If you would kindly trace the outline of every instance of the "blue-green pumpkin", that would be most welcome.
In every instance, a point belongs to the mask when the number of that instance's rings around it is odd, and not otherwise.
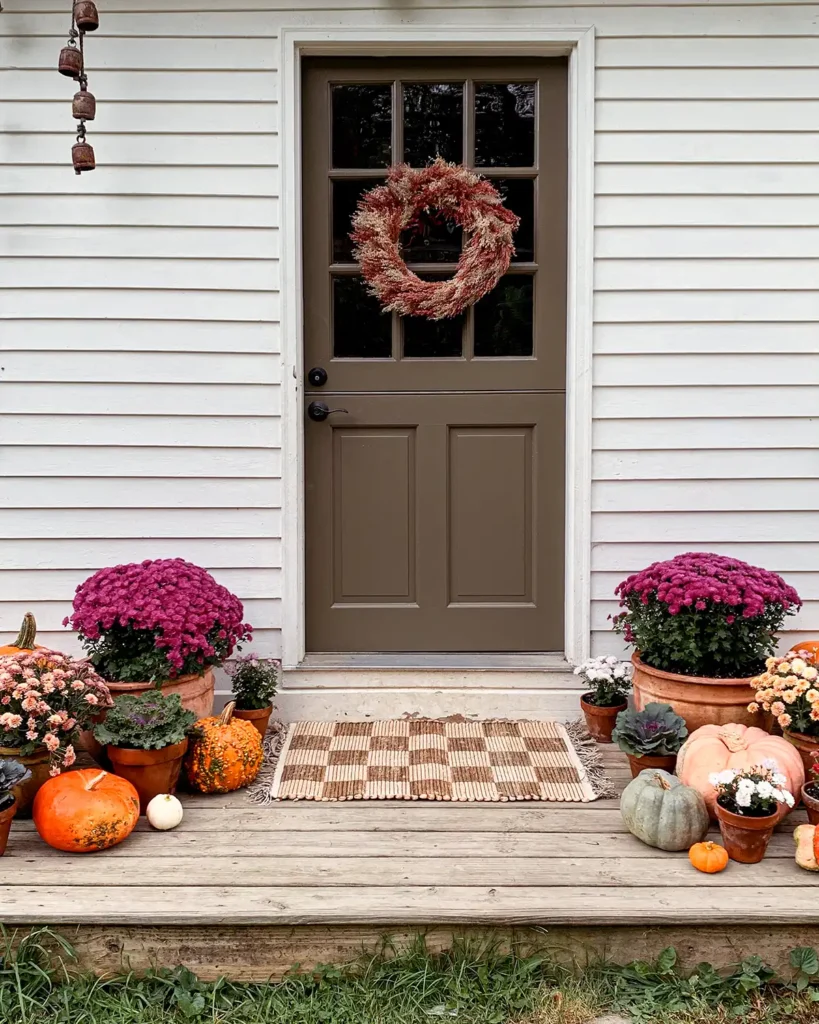
[[[697,789],[682,784],[678,778],[661,769],[646,769],[630,782],[623,792],[620,805],[622,817],[629,831],[648,846],[668,851],[688,850],[693,844],[701,841],[708,832],[710,819],[704,799]]]

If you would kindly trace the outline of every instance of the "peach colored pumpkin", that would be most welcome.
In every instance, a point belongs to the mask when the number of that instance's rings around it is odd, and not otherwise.
[[[758,765],[767,759],[775,759],[779,771],[787,777],[789,790],[798,801],[805,778],[805,773],[801,757],[793,745],[781,737],[773,736],[761,729],[737,724],[705,725],[692,733],[678,754],[676,772],[682,783],[698,790],[704,797],[710,815],[715,818],[715,791],[709,780],[709,776],[726,768],[743,769]]]

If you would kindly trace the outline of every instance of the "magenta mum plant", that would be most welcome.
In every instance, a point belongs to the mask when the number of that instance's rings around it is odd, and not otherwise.
[[[743,678],[759,673],[776,648],[776,636],[788,614],[793,614],[802,604],[797,592],[777,574],[732,558],[711,553],[689,552],[650,566],[619,584],[615,591],[623,611],[614,617],[614,629],[636,648],[645,663],[659,669],[686,675],[720,678]]]
[[[207,571],[181,559],[160,559],[122,565],[100,570],[78,587],[73,604],[73,614],[63,621],[75,629],[94,666],[106,680],[132,682],[151,681],[157,684],[182,675],[200,674],[208,667],[222,663],[251,636],[252,627],[243,621],[243,606],[240,600],[217,582]]]

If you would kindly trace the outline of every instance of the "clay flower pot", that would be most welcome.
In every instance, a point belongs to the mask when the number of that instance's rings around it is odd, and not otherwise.
[[[801,794],[802,802],[807,812],[809,823],[815,825],[819,825],[819,784],[813,782],[805,784],[801,790]],[[816,793],[812,792],[815,788]]]
[[[234,709],[233,714],[233,718],[249,721],[257,729],[263,740],[266,734],[269,722],[273,709],[273,705],[269,705],[261,709],[252,709],[248,710]]]
[[[685,721],[689,734],[706,724],[723,725],[732,723],[764,728],[768,725],[762,712],[752,713],[746,709],[752,697],[751,678],[716,678],[689,676],[660,670],[645,664],[636,653],[631,657],[634,668],[633,687],[635,706],[641,711],[648,702],[668,703]]]
[[[740,863],[758,863],[763,859],[775,826],[782,818],[778,812],[763,817],[743,816],[727,810],[717,802],[716,811],[725,847],[731,859]]]
[[[180,695],[183,707],[196,713],[197,719],[212,716],[213,710],[215,679],[213,669],[209,667],[202,675],[187,675],[163,682],[159,687],[164,695],[176,693]],[[105,680],[113,698],[121,694],[137,695],[156,689],[155,684],[150,682],[110,682]]]
[[[639,756],[627,754],[632,777],[636,779],[642,770],[649,769],[662,769],[673,775],[675,773],[677,754],[656,756],[642,755]]]
[[[805,769],[806,777],[810,778],[812,766],[819,761],[819,737],[793,732],[787,729],[783,729],[783,735],[798,751],[802,759]]]
[[[8,838],[13,819],[18,810],[17,801],[13,800],[11,804],[0,811],[0,857],[4,854],[7,846]]]
[[[600,743],[612,743],[612,733],[616,723],[616,718],[619,713],[627,708],[627,701],[613,707],[599,707],[587,700],[593,695],[590,691],[582,696],[580,701],[589,733],[593,739]]]
[[[141,750],[107,745],[106,752],[112,764],[114,774],[124,778],[131,782],[137,790],[140,800],[140,813],[145,814],[148,803],[157,795],[174,793],[178,782],[183,760],[188,748],[187,738],[180,742],[161,749]]]
[[[49,756],[47,749],[43,746],[27,756],[21,756],[18,748],[12,748],[0,747],[0,759],[8,759],[16,761],[26,767],[31,773],[29,778],[11,790],[16,802],[16,812],[22,818],[30,818],[33,801],[39,789],[50,777],[50,769]]]

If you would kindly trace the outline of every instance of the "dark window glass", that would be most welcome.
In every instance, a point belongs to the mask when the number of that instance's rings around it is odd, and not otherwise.
[[[353,245],[349,236],[352,229],[352,219],[362,195],[382,182],[377,179],[372,178],[364,180],[336,180],[332,183],[333,221],[333,262],[344,263],[354,262],[352,253]]]
[[[368,293],[362,278],[354,276],[340,276],[333,279],[333,349],[335,358],[390,358],[392,346],[392,317],[390,313],[384,313],[377,299]]]
[[[463,84],[424,84],[406,83],[404,87],[404,160],[412,166],[425,166],[439,156],[449,161],[461,163],[463,156]]]
[[[333,166],[340,168],[372,168],[389,166],[391,157],[392,88],[388,85],[337,85],[332,87],[332,148]]]
[[[457,262],[461,253],[463,238],[462,228],[433,209],[428,211],[420,211],[406,230],[401,233],[400,241],[404,258],[407,263]]]
[[[500,193],[507,208],[520,217],[520,226],[513,236],[516,251],[513,262],[534,262],[534,181],[530,179],[493,179],[492,182]]]
[[[503,166],[514,167],[533,166],[535,153],[535,84],[507,84],[485,83],[476,86],[475,109],[475,163],[479,166]]]
[[[521,275],[508,275],[503,277],[496,287],[475,305],[474,351],[475,357],[523,357],[533,355],[533,277]]]
[[[463,331],[465,320],[465,313],[456,317],[434,321],[425,317],[401,317],[404,332],[403,355],[407,358],[458,358],[462,356],[463,346]],[[446,274],[443,278],[421,273],[420,278],[427,280],[445,280]]]

